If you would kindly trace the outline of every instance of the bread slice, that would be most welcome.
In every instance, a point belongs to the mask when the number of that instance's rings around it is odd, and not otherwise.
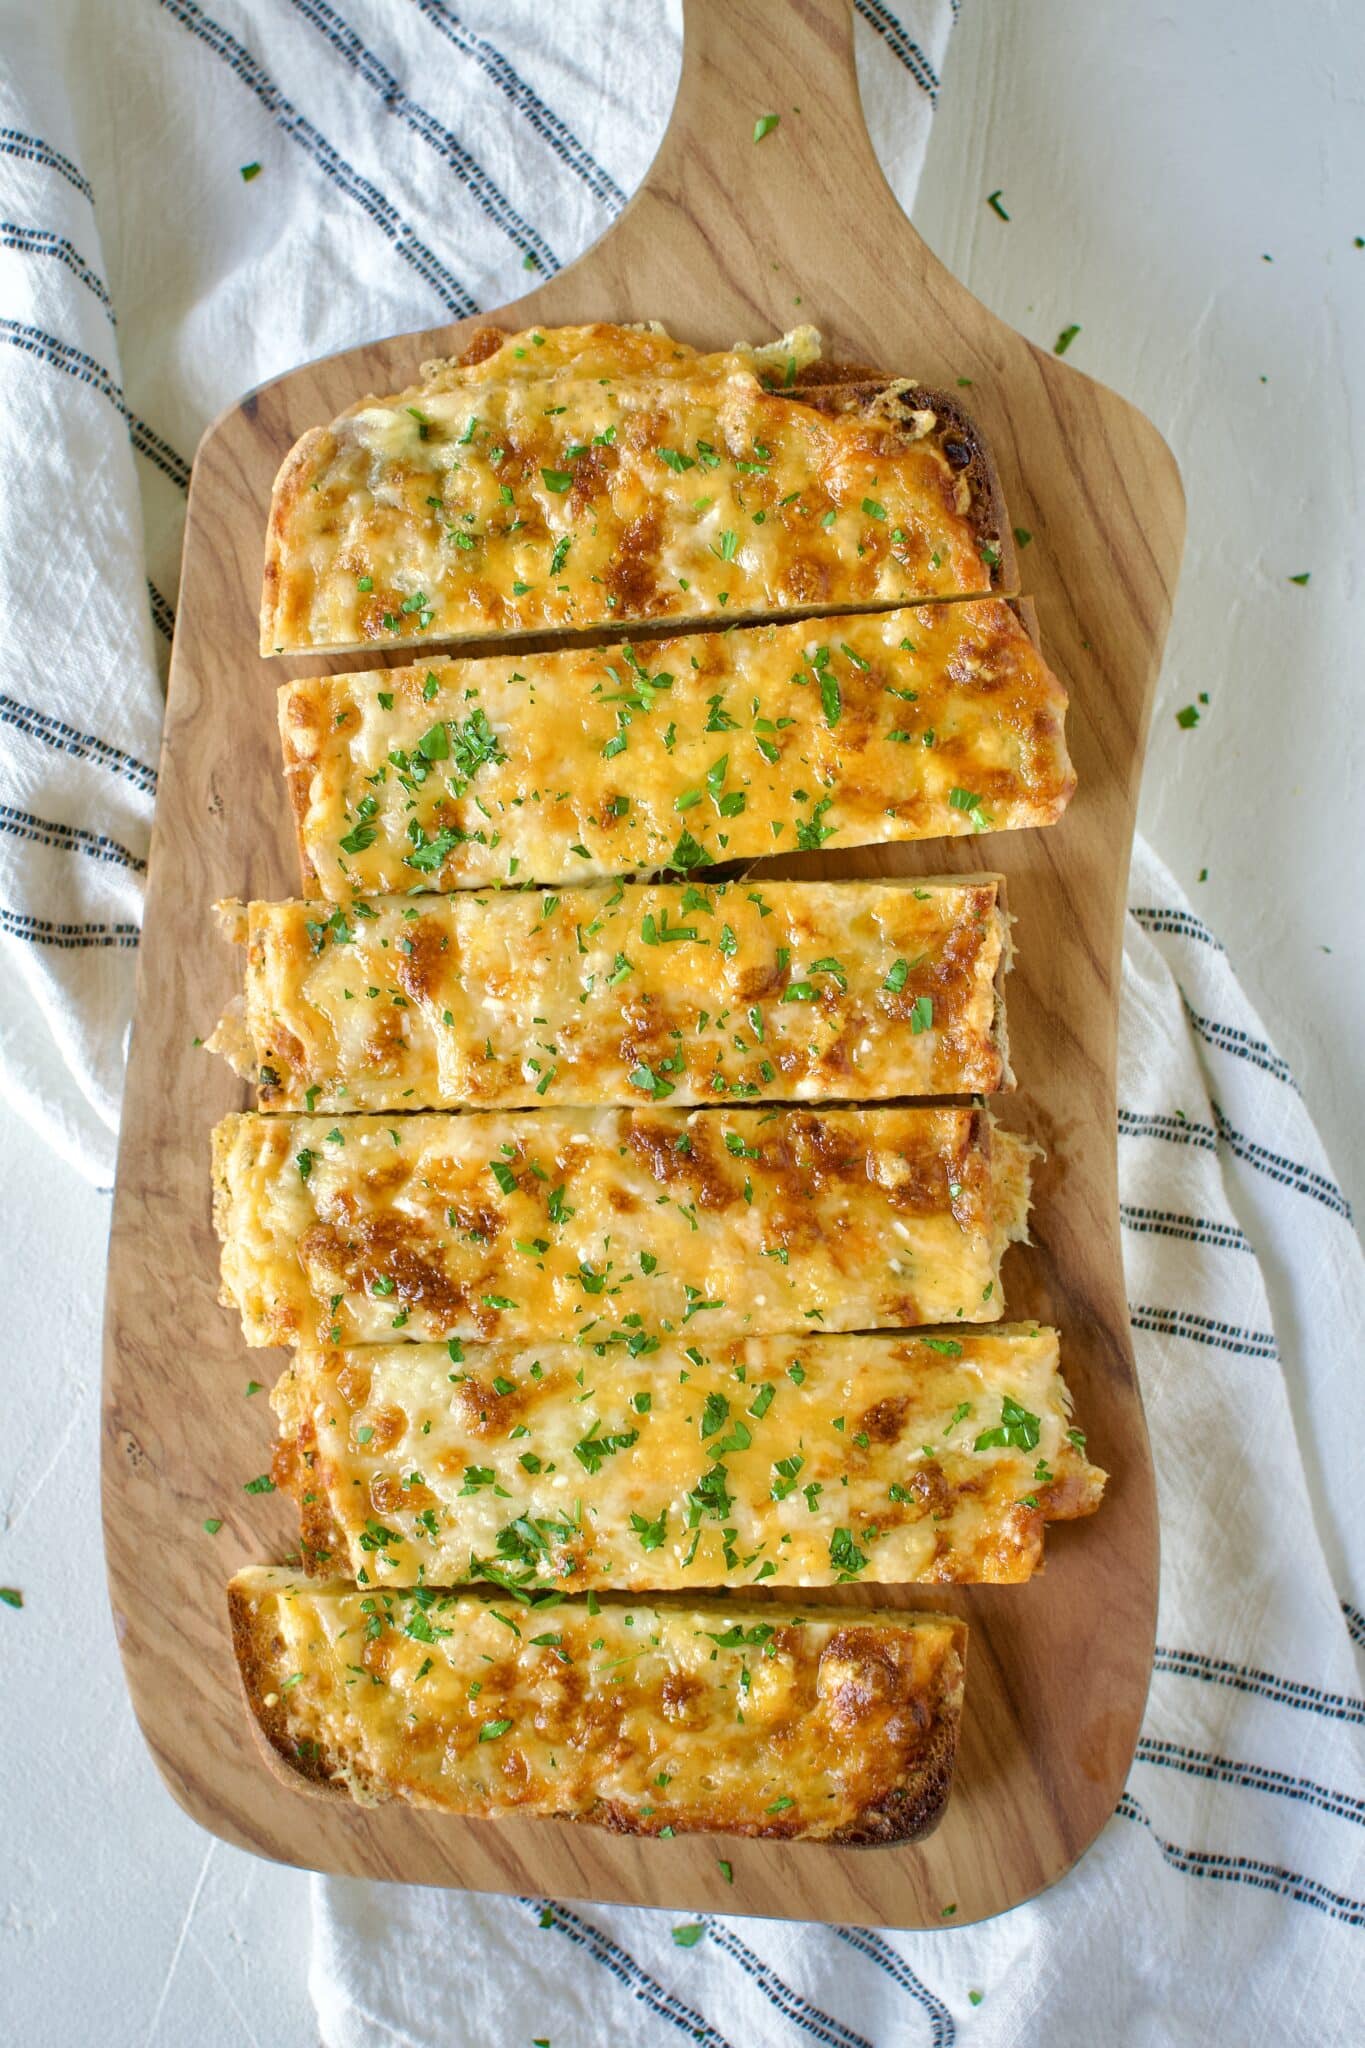
[[[306,892],[344,903],[354,896],[532,882],[555,884],[664,869],[691,872],[742,859],[1049,825],[1061,816],[1076,784],[1064,738],[1066,696],[1012,605],[994,598],[674,637],[661,641],[482,659],[435,657],[413,666],[303,678],[280,690],[279,717],[286,778],[297,826]]]
[[[397,1344],[299,1350],[271,1396],[281,1429],[273,1476],[299,1503],[305,1569],[326,1577],[342,1572],[381,1586],[491,1584],[569,1592],[751,1587],[1025,1582],[1042,1565],[1045,1523],[1095,1512],[1105,1477],[1087,1461],[1062,1377],[1056,1331],[1018,1326],[924,1334],[752,1338],[725,1345],[673,1340],[636,1359],[620,1351],[597,1359],[575,1346],[466,1345],[457,1365],[442,1345]]]
[[[1025,1235],[1032,1147],[975,1106],[670,1110],[666,1107],[353,1117],[232,1115],[214,1133],[215,1221],[222,1244],[223,1301],[238,1308],[248,1344],[423,1341],[567,1341],[644,1353],[662,1336],[707,1342],[767,1333],[998,1321],[1002,1309],[1000,1264],[1007,1245]]]
[[[227,1589],[234,1645],[249,1708],[272,1753],[297,1777],[370,1806],[392,1798],[451,1814],[490,1819],[534,1817],[588,1821],[624,1834],[656,1837],[698,1832],[863,1846],[913,1842],[934,1828],[948,1800],[961,1713],[967,1629],[948,1615],[807,1605],[559,1600],[531,1607],[475,1595],[365,1590],[339,1580],[319,1585],[276,1567],[242,1570]]]
[[[315,901],[220,905],[227,931],[247,947],[243,994],[207,1043],[258,1085],[261,1108],[334,1112],[617,1104],[639,1101],[639,1066],[668,1058],[674,1105],[722,1101],[863,1099],[995,1092],[1012,1084],[1004,1043],[1003,983],[1010,950],[1000,876],[979,873],[960,880],[655,884],[360,899],[328,916]]]
[[[641,335],[619,329],[620,375],[601,374],[613,357],[609,328],[595,328],[591,345],[550,350],[560,364],[546,377],[469,367],[385,399],[368,401],[299,440],[276,477],[268,529],[261,622],[261,652],[352,651],[569,630],[608,629],[639,621],[708,622],[1014,592],[1014,564],[999,486],[983,439],[951,398],[887,372],[850,382],[850,366],[831,365],[828,382],[803,381],[796,352],[779,378],[772,348],[658,362],[641,370]]]

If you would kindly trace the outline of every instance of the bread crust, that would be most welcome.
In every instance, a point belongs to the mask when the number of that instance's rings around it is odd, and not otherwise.
[[[309,429],[294,443],[280,469],[273,487],[267,525],[260,618],[260,651],[265,655],[279,651],[274,642],[275,624],[282,595],[286,547],[292,516],[307,487],[307,479],[313,469],[335,451],[335,437],[326,426]]]
[[[292,815],[300,865],[302,891],[310,896],[316,892],[318,878],[308,847],[307,823],[312,779],[316,764],[316,753],[307,736],[314,729],[305,716],[311,698],[305,685],[293,691],[287,686],[279,691],[277,699],[277,720],[282,753],[284,783]]]
[[[961,1722],[959,1696],[958,1710],[938,1722],[932,1730],[927,1750],[919,1757],[914,1784],[889,1791],[882,1799],[868,1805],[855,1826],[840,1830],[830,1838],[832,1845],[855,1848],[885,1848],[922,1841],[935,1830],[945,1811],[952,1787]]]

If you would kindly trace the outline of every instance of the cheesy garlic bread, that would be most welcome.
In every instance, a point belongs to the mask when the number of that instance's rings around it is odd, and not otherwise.
[[[1009,944],[997,875],[962,880],[576,886],[554,893],[513,891],[360,899],[331,911],[307,901],[221,905],[226,933],[247,948],[243,994],[207,1042],[257,1085],[262,1109],[365,1111],[638,1103],[644,1074],[666,1073],[675,1105],[732,1099],[816,1099],[985,1093],[1010,1086],[1001,991]]]
[[[646,1356],[586,1359],[578,1346],[446,1346],[393,1344],[298,1352],[271,1395],[281,1430],[273,1476],[299,1503],[305,1568],[381,1586],[488,1581],[510,1589],[677,1589],[709,1586],[1023,1582],[1041,1565],[1045,1522],[1087,1515],[1098,1506],[1105,1476],[1088,1463],[1061,1372],[1055,1331],[1023,1326],[920,1334],[752,1338],[720,1346],[674,1338]]]
[[[993,471],[979,435],[953,399],[860,366],[801,367],[818,338],[702,357],[680,352],[670,338],[596,327],[587,341],[561,338],[551,362],[544,332],[511,336],[462,379],[458,362],[392,398],[371,399],[300,439],[278,473],[270,507],[261,616],[261,653],[364,649],[662,619],[700,620],[1013,591],[1013,550]]]
[[[429,1339],[565,1341],[648,1352],[654,1337],[680,1332],[710,1342],[753,1334],[997,1320],[1001,1313],[1000,1258],[1026,1228],[1031,1147],[978,1108],[703,1109],[650,1108],[345,1118],[231,1115],[214,1131],[214,1221],[222,1244],[223,1302],[238,1309],[249,1345]]]
[[[244,1691],[261,1732],[291,1771],[370,1806],[391,1798],[466,1816],[568,1818],[651,1837],[701,1831],[868,1846],[915,1840],[932,1829],[948,1800],[961,1708],[967,1626],[941,1614],[769,1605],[561,1601],[529,1607],[473,1595],[315,1584],[276,1567],[240,1571],[228,1587],[231,1622]]]
[[[482,659],[437,659],[412,667],[308,678],[280,690],[280,731],[307,892],[341,903],[353,896],[513,882],[562,882],[762,856],[1050,824],[1062,814],[1075,783],[1064,739],[1065,694],[1009,604],[991,599],[641,643]]]

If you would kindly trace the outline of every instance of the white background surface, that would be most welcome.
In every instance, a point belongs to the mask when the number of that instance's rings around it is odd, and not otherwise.
[[[1174,444],[1190,493],[1190,544],[1144,788],[1143,825],[1220,935],[1303,1086],[1348,1193],[1363,1194],[1358,1046],[1365,983],[1360,902],[1361,529],[1358,496],[1365,379],[1365,151],[1365,16],[1356,5],[1134,7],[1116,0],[975,1],[957,31],[915,219],[933,246],[991,307],[1040,341],[1080,322],[1071,359],[1138,402]],[[304,2048],[316,2039],[304,1981],[308,1938],[306,1881],[214,1843],[180,1815],[156,1777],[125,1702],[105,1600],[96,1497],[99,1288],[109,1207],[4,1113],[6,1426],[0,1438],[0,1582],[24,1588],[23,1613],[0,1607],[0,1700],[7,1754],[0,1780],[0,1838],[6,1849],[0,1932],[1,2033],[36,2048],[166,2046]],[[1206,689],[1212,699],[1197,731],[1180,731],[1173,713]],[[984,204],[997,186],[1012,217],[1005,225]]]

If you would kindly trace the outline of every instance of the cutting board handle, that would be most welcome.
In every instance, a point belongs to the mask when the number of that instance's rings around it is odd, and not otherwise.
[[[856,74],[853,0],[684,0],[682,71],[669,125],[640,190],[656,200],[709,219],[734,217],[730,249],[752,251],[756,261],[792,259],[806,245],[814,222],[824,212],[822,187],[854,188],[887,207],[901,236],[906,222],[881,170],[867,130]],[[755,141],[756,123],[775,113],[779,124]]]

